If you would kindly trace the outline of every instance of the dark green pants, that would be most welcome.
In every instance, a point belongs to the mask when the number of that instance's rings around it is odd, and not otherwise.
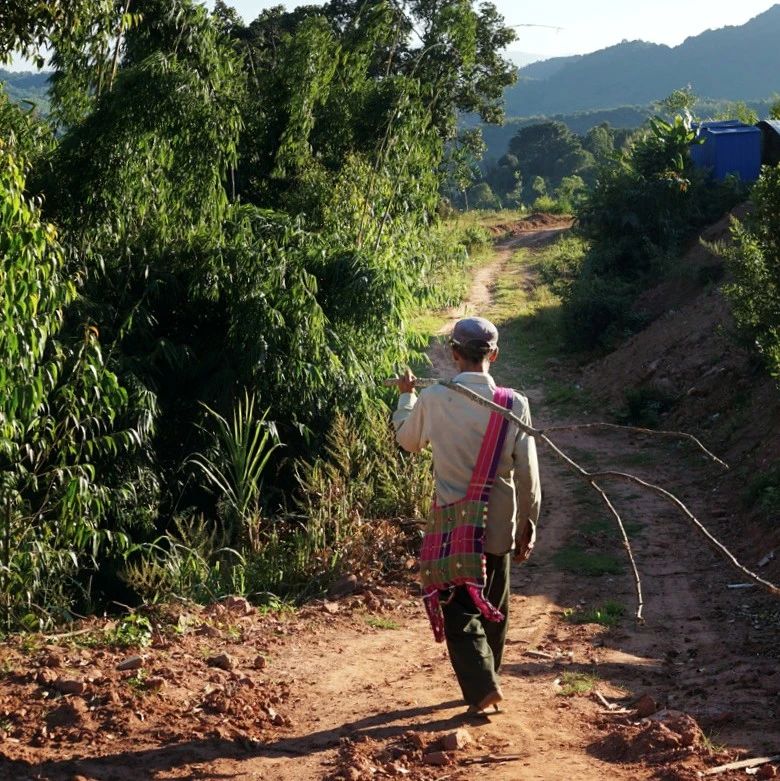
[[[457,587],[449,604],[442,604],[446,640],[451,662],[467,705],[477,705],[489,693],[499,687],[498,673],[501,663],[506,635],[509,604],[510,554],[499,556],[486,553],[486,570],[487,578],[485,592],[487,599],[504,614],[504,621],[499,623],[486,620],[479,612],[465,587]]]

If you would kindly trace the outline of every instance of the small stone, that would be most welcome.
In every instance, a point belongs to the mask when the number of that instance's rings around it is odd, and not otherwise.
[[[230,612],[237,613],[244,615],[249,615],[253,613],[253,608],[246,598],[238,596],[228,596],[224,602],[225,606]]]
[[[658,711],[658,704],[649,694],[644,694],[635,705],[636,715],[639,718],[645,718]]]
[[[331,602],[326,600],[323,605],[323,611],[332,614],[338,613],[341,607],[335,602]]]
[[[358,769],[354,767],[350,767],[343,771],[343,775],[344,781],[361,781],[362,775]]]
[[[57,678],[56,674],[49,669],[41,669],[37,674],[35,678],[36,681],[39,685],[48,687],[53,685]]]
[[[422,755],[422,759],[423,763],[438,766],[446,766],[450,764],[450,759],[446,753],[442,751],[434,751]]]
[[[254,668],[258,670],[261,670],[265,668],[267,663],[265,657],[261,655],[255,657],[253,664]]]
[[[209,637],[214,638],[223,636],[219,629],[209,624],[202,624],[196,631],[197,636]]]
[[[762,780],[775,778],[777,775],[777,769],[775,765],[767,764],[761,767],[760,767],[756,774],[755,778]]]
[[[699,745],[701,741],[702,735],[701,731],[696,721],[690,716],[686,714],[679,714],[669,719],[666,723],[669,729],[680,736],[682,746],[686,747]]]
[[[61,657],[56,653],[53,652],[46,655],[42,662],[42,665],[47,668],[57,668],[61,667],[62,663]]]
[[[124,671],[137,670],[143,667],[144,661],[142,656],[137,655],[128,657],[116,665],[116,669],[119,671]]]
[[[415,748],[420,749],[424,749],[426,745],[426,741],[424,737],[419,733],[414,732],[408,734],[407,737],[409,741]]]
[[[353,574],[348,574],[333,583],[329,588],[327,594],[330,599],[338,599],[354,592],[357,588],[358,584],[357,577]]]
[[[61,705],[48,713],[46,716],[46,726],[49,728],[64,727],[87,727],[91,725],[91,718],[86,704],[80,699],[69,699],[67,700],[61,700]]]
[[[158,691],[165,687],[167,682],[162,676],[154,676],[147,678],[144,682],[146,689],[153,691]]]
[[[444,751],[456,751],[461,750],[471,742],[471,735],[466,729],[459,729],[448,733],[443,736],[440,741],[441,747]]]
[[[210,666],[229,671],[233,669],[234,665],[232,658],[227,653],[223,652],[211,656],[206,659],[206,663]]]
[[[83,680],[56,678],[58,679],[54,683],[54,688],[64,694],[69,694],[78,695],[83,694],[86,690],[86,684]]]

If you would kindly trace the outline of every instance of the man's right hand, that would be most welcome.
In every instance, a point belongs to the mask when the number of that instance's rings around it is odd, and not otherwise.
[[[514,559],[516,563],[521,563],[528,560],[534,548],[536,540],[536,524],[528,519],[516,542],[514,554]]]
[[[400,393],[414,393],[414,382],[416,378],[408,367],[404,374],[399,379],[398,385]]]

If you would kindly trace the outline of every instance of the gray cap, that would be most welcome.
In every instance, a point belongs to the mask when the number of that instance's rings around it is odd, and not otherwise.
[[[494,350],[498,343],[498,331],[495,325],[485,318],[477,317],[472,317],[459,320],[454,327],[450,340],[453,344],[464,346],[487,346]]]

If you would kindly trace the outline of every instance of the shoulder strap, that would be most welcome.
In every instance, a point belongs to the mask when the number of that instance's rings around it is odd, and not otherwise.
[[[509,421],[497,413],[492,411],[471,479],[466,497],[467,499],[487,502],[496,473],[500,456],[506,437]],[[508,410],[512,409],[514,393],[512,389],[496,387],[492,401]]]

